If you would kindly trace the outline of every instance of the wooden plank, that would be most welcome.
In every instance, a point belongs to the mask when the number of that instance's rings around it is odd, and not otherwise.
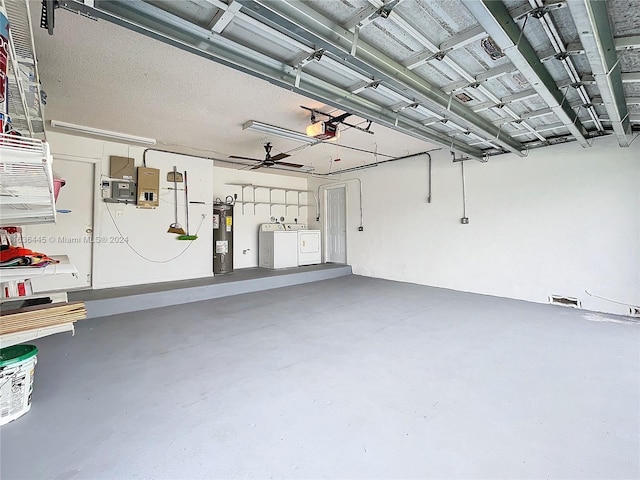
[[[22,308],[5,313],[0,317],[0,335],[30,330],[74,322],[86,318],[86,309],[83,302],[71,302],[73,303],[40,305]]]

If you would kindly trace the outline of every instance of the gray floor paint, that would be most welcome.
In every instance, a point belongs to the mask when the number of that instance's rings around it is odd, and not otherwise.
[[[32,412],[0,429],[1,475],[3,479],[256,478],[527,478],[600,479],[639,478],[640,325],[629,320],[555,306],[541,305],[355,276],[348,276],[308,284],[78,322],[76,337],[62,334],[38,340],[39,352]]]

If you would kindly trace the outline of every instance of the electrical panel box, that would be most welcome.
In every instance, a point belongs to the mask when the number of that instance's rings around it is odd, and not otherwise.
[[[154,168],[138,167],[137,172],[137,205],[140,207],[157,207],[159,204],[159,188],[160,170]]]
[[[135,203],[135,182],[131,181],[120,180],[112,180],[111,186],[112,190],[111,198],[120,201],[127,201]]]
[[[128,157],[110,156],[110,168],[111,188],[111,198],[115,200],[135,203],[136,199],[135,172],[134,159]]]

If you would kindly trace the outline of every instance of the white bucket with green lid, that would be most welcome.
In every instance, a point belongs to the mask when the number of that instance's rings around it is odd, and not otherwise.
[[[37,360],[38,348],[33,345],[15,345],[0,349],[0,426],[9,423],[30,411],[35,367]]]

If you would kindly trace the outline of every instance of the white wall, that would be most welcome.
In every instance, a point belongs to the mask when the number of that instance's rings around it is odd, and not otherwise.
[[[204,277],[212,275],[212,221],[211,216],[213,164],[208,160],[149,151],[147,155],[147,167],[160,168],[160,205],[154,209],[142,209],[132,205],[104,203],[100,195],[100,179],[96,179],[94,197],[94,238],[104,238],[108,241],[93,244],[93,289]],[[48,137],[54,157],[54,171],[56,157],[75,158],[96,163],[99,175],[109,177],[110,155],[125,156],[135,158],[135,166],[141,166],[144,148],[63,134],[49,133]],[[188,171],[189,201],[205,201],[206,205],[189,205],[190,233],[198,232],[198,239],[192,242],[176,240],[176,235],[167,233],[167,229],[174,220],[174,196],[166,177],[175,164],[179,171]],[[184,194],[181,190],[178,196],[179,221],[185,228]],[[90,193],[78,202],[91,202]],[[128,240],[128,244],[116,242],[121,236]]]
[[[286,223],[293,223],[297,217],[299,223],[307,223],[307,212],[315,212],[315,207],[301,207],[278,205],[271,206],[265,203],[257,205],[245,204],[243,214],[243,207],[240,203],[242,198],[242,187],[229,185],[231,183],[260,185],[278,188],[305,190],[307,186],[307,179],[303,177],[292,177],[265,173],[265,169],[253,171],[249,170],[238,170],[216,166],[214,176],[213,188],[214,196],[224,201],[226,196],[237,194],[237,204],[234,208],[234,269],[258,266],[258,228],[261,223],[270,223],[271,215],[277,218],[284,217]],[[269,202],[269,189],[256,189],[256,201],[261,202]],[[277,203],[284,203],[284,191],[272,191],[272,200]],[[315,205],[312,196],[301,194],[299,203],[310,203]],[[297,202],[297,193],[290,190],[287,194],[287,202],[292,203]],[[246,201],[253,201],[253,189],[245,187],[244,193]]]
[[[219,167],[204,159],[149,152],[147,165],[161,169],[161,188],[167,188],[166,174],[174,165],[189,172],[190,201],[206,201],[206,205],[190,206],[191,230],[195,231],[203,217],[198,238],[180,258],[159,264],[181,253],[189,243],[178,241],[165,231],[173,219],[173,196],[170,190],[162,190],[159,209],[143,210],[131,205],[108,205],[100,200],[99,182],[96,182],[94,235],[101,237],[119,236],[113,220],[144,260],[124,244],[93,244],[93,286],[99,288],[211,276],[212,240],[211,208],[214,198],[237,194],[240,201],[242,188],[228,183],[248,183],[279,188],[316,190],[317,185],[360,177],[363,185],[364,232],[357,232],[360,221],[358,181],[347,181],[348,200],[348,262],[357,274],[545,303],[550,293],[579,298],[587,310],[626,314],[627,308],[588,296],[584,290],[625,303],[640,304],[640,142],[625,150],[618,147],[614,138],[601,138],[589,150],[572,143],[531,151],[526,159],[508,155],[493,158],[487,163],[469,162],[465,163],[469,225],[461,225],[462,203],[460,164],[453,164],[446,150],[433,153],[433,203],[427,204],[427,157],[387,164],[338,178],[303,178]],[[313,194],[301,199],[312,206],[304,208],[261,205],[236,205],[234,217],[234,265],[236,269],[258,266],[258,226],[274,216],[318,226]],[[132,156],[140,166],[144,148],[53,133],[48,136],[54,154],[96,162],[101,173],[108,176],[110,155]],[[268,190],[258,190],[256,201],[268,201]],[[184,224],[183,199],[179,197],[179,221]],[[282,192],[273,191],[274,201],[280,203]],[[252,189],[245,189],[245,199],[251,199]],[[290,192],[287,201],[295,201]]]
[[[640,142],[627,149],[619,148],[614,137],[597,139],[593,148],[584,149],[574,143],[534,150],[525,158],[508,155],[495,157],[485,164],[473,161],[465,163],[468,225],[462,225],[462,191],[460,163],[452,164],[449,152],[444,150],[433,153],[433,201],[427,204],[427,157],[388,164],[344,176],[361,178],[363,183],[364,231],[358,233],[359,217],[357,182],[348,182],[348,262],[357,274],[545,303],[550,294],[580,298],[584,309],[627,315],[628,308],[591,297],[585,291],[625,303],[640,305]],[[309,181],[310,189],[328,180],[324,178]]]
[[[93,244],[93,288],[103,288],[205,277],[212,275],[212,205],[215,199],[237,194],[239,202],[242,197],[242,187],[227,185],[233,183],[261,185],[277,188],[305,190],[307,186],[307,178],[275,175],[258,171],[236,170],[217,166],[210,160],[151,151],[147,151],[147,167],[160,168],[160,206],[153,210],[139,209],[134,205],[106,204],[100,196],[99,179],[96,179],[94,197],[90,197],[88,185],[86,197],[81,202],[95,203],[94,238],[107,238],[120,237],[117,226],[130,244],[109,242]],[[234,213],[234,269],[256,267],[258,263],[258,225],[270,221],[271,216],[284,217],[286,222],[306,222],[308,210],[315,212],[315,208],[278,205],[271,207],[267,203],[254,206],[245,204],[244,213],[241,204],[236,205]],[[110,155],[134,157],[137,166],[141,166],[144,148],[65,134],[51,133],[47,136],[55,156],[96,163],[99,174],[109,177]],[[167,234],[167,229],[174,220],[172,184],[165,181],[174,164],[179,171],[188,171],[189,201],[203,201],[206,205],[190,204],[190,233],[198,232],[198,238],[195,242],[177,241],[175,235]],[[184,196],[181,190],[178,196],[178,220],[185,229]],[[256,200],[268,202],[269,189],[258,189]],[[273,202],[284,203],[284,191],[272,191]],[[297,202],[297,193],[290,191],[286,200],[290,203]],[[312,196],[301,195],[300,203],[314,203]],[[252,200],[252,189],[245,189],[245,199]],[[87,248],[82,244],[77,248]]]

